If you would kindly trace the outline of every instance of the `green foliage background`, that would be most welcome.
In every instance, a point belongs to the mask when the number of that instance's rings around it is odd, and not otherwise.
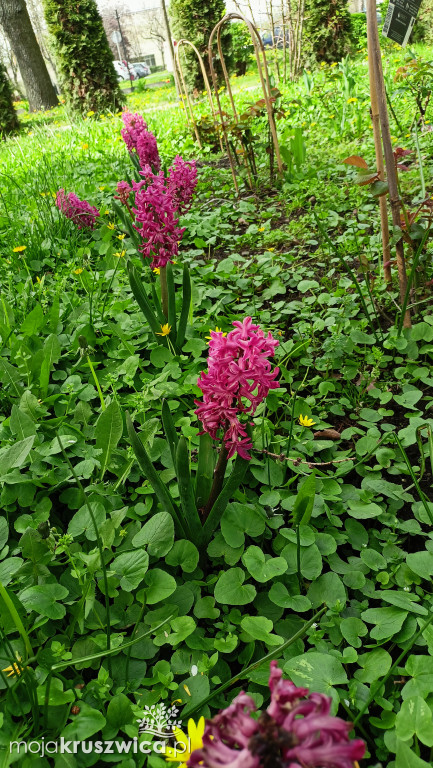
[[[205,3],[198,3],[193,0],[172,0],[170,4],[170,13],[172,20],[173,30],[178,40],[187,39],[195,45],[203,58],[205,67],[210,78],[207,49],[210,34],[215,25],[225,16],[225,5],[224,0],[209,0]],[[204,85],[198,60],[195,54],[191,51],[185,50],[186,61],[184,66],[185,78],[190,87],[203,90]],[[231,33],[228,25],[224,26],[221,35],[221,41],[227,67],[231,69]],[[214,47],[216,53],[216,39]]]
[[[117,111],[122,106],[123,98],[119,88],[113,64],[112,56],[100,16],[94,0],[45,0],[44,8],[47,24],[53,40],[53,49],[56,57],[62,92],[67,104],[75,110],[83,112],[92,110],[96,112],[107,110]]]
[[[347,0],[307,0],[305,10],[305,23],[304,44],[305,54],[308,58],[329,63],[341,60],[349,50],[351,39],[351,15],[348,10]]]
[[[0,130],[1,134],[9,134],[18,129],[19,123],[17,115],[12,102],[12,89],[4,66],[2,62],[0,62]]]

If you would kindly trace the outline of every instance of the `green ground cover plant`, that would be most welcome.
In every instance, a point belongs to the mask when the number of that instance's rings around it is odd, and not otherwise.
[[[139,145],[125,146],[121,113],[73,117],[63,105],[43,115],[19,114],[26,131],[1,147],[0,378],[0,701],[2,766],[89,766],[114,762],[122,768],[168,765],[158,754],[41,756],[9,754],[10,740],[136,738],[145,706],[176,703],[183,721],[212,716],[245,689],[259,710],[268,706],[269,659],[274,658],[293,683],[330,696],[334,713],[353,723],[367,750],[360,767],[425,768],[431,764],[433,743],[433,609],[431,589],[433,570],[432,272],[428,214],[401,225],[415,246],[407,251],[412,327],[403,329],[394,264],[391,290],[384,284],[377,199],[343,160],[356,155],[374,166],[365,51],[305,73],[298,83],[280,86],[277,127],[285,165],[282,177],[270,180],[266,118],[259,112],[248,127],[256,161],[252,189],[240,157],[241,194],[235,195],[228,163],[210,140],[199,150],[172,88],[128,94],[128,109],[143,116],[158,145],[142,188],[122,202],[118,181],[139,184]],[[223,430],[206,434],[196,412],[203,400],[202,372],[210,371],[214,349],[248,318],[277,343],[268,359],[279,383],[248,413],[237,413],[249,443],[248,455],[224,456]],[[429,104],[420,107],[410,78],[421,71],[428,87],[427,49],[419,46],[407,53],[388,46],[385,65],[394,145],[404,151],[401,192],[408,216],[433,194],[430,181],[433,158]],[[198,182],[188,205],[178,207],[181,236],[171,239],[173,264],[152,263],[129,208],[145,207],[149,187],[162,190],[178,155],[196,163]],[[258,101],[257,77],[234,78],[236,103],[240,112]],[[89,202],[91,226],[85,226],[58,197],[59,189]],[[419,66],[396,78],[397,71],[416,57]],[[210,504],[216,464],[221,482]],[[209,113],[203,96],[196,114]]]

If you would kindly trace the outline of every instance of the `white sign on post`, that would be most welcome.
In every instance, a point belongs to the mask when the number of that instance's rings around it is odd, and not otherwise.
[[[382,32],[383,36],[389,38],[404,47],[407,43],[415,23],[416,17],[420,8],[421,0],[390,0]]]
[[[122,38],[120,32],[117,30],[113,30],[111,37],[113,43],[117,44],[121,42]]]

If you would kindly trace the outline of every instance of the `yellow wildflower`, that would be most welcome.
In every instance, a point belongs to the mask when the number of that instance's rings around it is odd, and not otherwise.
[[[42,284],[40,283],[42,282],[39,276],[36,276],[36,281],[38,284]]]
[[[110,211],[109,213],[109,210],[106,210],[104,213],[104,215],[109,215]]]
[[[74,274],[79,275],[83,272],[83,268],[78,268],[74,270]]]
[[[357,98],[353,97],[352,97],[347,100],[348,105],[349,104],[351,103],[355,103],[359,100]]]
[[[119,258],[123,258],[125,255],[126,251],[124,250],[120,251],[122,252],[117,252],[116,251],[115,256]]]
[[[94,115],[96,113],[92,110],[91,110],[87,112],[87,116],[89,116],[89,117]]]
[[[13,248],[13,252],[16,253],[20,253],[27,249],[25,245],[22,246],[17,246]]]
[[[299,417],[299,424],[302,426],[306,427],[310,427],[316,423],[313,419],[308,417],[309,416],[303,416],[302,413]]]
[[[167,763],[175,762],[179,763],[180,759],[184,761],[177,768],[186,768],[187,764],[190,759],[192,753],[203,746],[203,738],[205,727],[205,718],[201,717],[196,725],[193,719],[189,719],[187,727],[188,736],[180,729],[175,729],[175,738],[178,745],[181,743],[185,750],[181,753],[178,747],[177,749],[165,745],[163,754]]]
[[[328,117],[331,119],[333,119],[335,116],[335,114],[333,114]]]
[[[215,333],[221,333],[223,337],[227,336],[227,333],[222,331],[222,329],[217,326],[215,329],[216,330],[209,329],[209,332],[210,334]],[[204,337],[211,340],[212,336],[210,335],[208,336]]]
[[[1,671],[5,673],[8,672],[7,677],[12,677],[16,675],[20,676],[23,670],[21,666],[19,666],[22,660],[21,656],[17,653],[16,654],[15,653],[18,664],[14,663],[7,667]]]
[[[275,251],[275,247],[270,247],[265,250],[268,252],[273,252]]]
[[[160,269],[161,268],[157,267],[153,269],[153,273],[159,275],[160,273]]]
[[[265,229],[265,227],[259,227],[258,230],[259,232],[263,232]]]
[[[123,234],[118,235],[117,237],[119,240],[123,240],[125,237],[126,236],[124,232]]]
[[[103,186],[99,186],[99,190],[102,191],[105,189],[105,185],[101,185]]]
[[[171,326],[167,323],[165,324],[160,326],[161,328],[161,332],[158,332],[156,335],[164,336],[168,336],[170,334],[171,330]]]
[[[330,66],[331,68],[337,66],[337,63],[335,62],[331,63]]]
[[[110,221],[107,225],[107,227],[111,230],[115,230],[115,224],[111,222]]]
[[[89,146],[88,143],[83,143],[82,145],[82,149],[85,150],[87,150]]]

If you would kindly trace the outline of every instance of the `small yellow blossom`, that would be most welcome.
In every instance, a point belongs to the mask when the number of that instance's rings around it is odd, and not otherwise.
[[[335,114],[333,114],[328,117],[331,119],[333,119],[335,116]]]
[[[337,66],[337,63],[335,62],[331,63],[330,66],[331,68]]]
[[[302,413],[299,417],[299,423],[300,425],[306,427],[310,427],[317,423],[312,419],[307,416],[303,416]]]
[[[36,282],[39,284],[41,284],[42,281],[41,280],[38,275],[37,277],[36,275]]]
[[[43,197],[47,196],[46,195],[46,193],[44,192],[40,192],[40,195]]]
[[[312,122],[311,125],[311,127],[313,127],[317,125],[317,122]]]
[[[321,67],[324,67],[326,65],[324,61],[321,62]]]
[[[160,269],[161,268],[157,267],[153,269],[153,273],[159,275],[160,273]]]
[[[265,250],[269,252],[273,252],[275,251],[275,247],[270,247]]]
[[[170,334],[171,330],[171,326],[167,323],[165,324],[160,326],[161,328],[161,332],[158,332],[156,335],[164,336],[168,336]]]
[[[186,768],[192,753],[203,746],[203,738],[205,727],[205,720],[202,716],[196,725],[193,719],[189,719],[187,727],[188,732],[187,736],[181,729],[175,729],[175,736],[176,742],[183,745],[184,750],[181,754],[182,763],[177,768]],[[179,763],[180,751],[172,747],[165,746],[163,753],[166,762],[170,763],[175,762]]]
[[[102,191],[104,191],[105,187],[105,185],[101,185],[103,186],[99,186],[99,190]]]
[[[12,677],[16,675],[18,676],[21,675],[22,671],[23,671],[21,666],[19,666],[22,660],[21,656],[17,653],[15,654],[18,662],[18,664],[14,663],[7,667],[1,671],[5,673],[8,672],[7,677]]]
[[[352,97],[347,100],[348,105],[349,104],[351,103],[355,103],[359,100],[357,98],[353,97]]]
[[[126,251],[124,250],[120,251],[122,252],[117,252],[116,251],[115,256],[119,258],[123,258],[125,255]]]
[[[222,331],[222,329],[217,326],[215,329],[216,330],[209,329],[209,332],[210,334],[215,333],[221,333],[223,337],[227,336],[227,333]],[[204,337],[211,340],[212,336],[210,335],[208,336]]]
[[[22,246],[17,246],[13,248],[13,252],[16,253],[20,253],[24,251],[27,247],[24,245]]]
[[[258,231],[261,232],[265,231],[265,227],[260,227],[259,226]]]
[[[88,143],[83,143],[82,145],[82,149],[85,150],[87,150],[89,146]]]
[[[78,268],[74,270],[74,274],[79,275],[83,272],[83,268]]]
[[[107,225],[107,227],[111,230],[115,230],[115,224],[111,222],[110,221]]]
[[[109,215],[110,211],[109,213],[109,210],[106,210],[104,213],[104,215]]]
[[[123,234],[118,235],[117,237],[119,240],[123,240],[125,237],[126,236],[124,232]]]
[[[91,110],[87,112],[87,116],[89,117],[94,115],[96,113],[92,110]]]

